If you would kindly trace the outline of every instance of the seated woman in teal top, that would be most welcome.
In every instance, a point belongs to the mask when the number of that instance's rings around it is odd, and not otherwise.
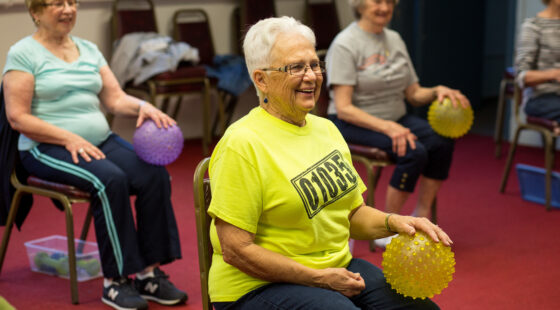
[[[113,114],[137,117],[137,127],[146,119],[151,119],[160,127],[175,126],[175,121],[150,104],[124,93],[100,51],[93,43],[69,35],[76,22],[78,4],[76,0],[26,0],[26,5],[38,30],[11,46],[3,72],[3,86],[5,94],[6,115],[11,127],[21,133],[18,146],[21,162],[28,172],[45,179],[73,185],[91,193],[96,236],[99,247],[104,277],[102,301],[117,309],[147,309],[149,299],[169,306],[185,302],[188,295],[174,286],[159,267],[181,257],[181,253],[177,227],[170,196],[171,188],[169,175],[164,167],[150,165],[139,159],[130,144],[111,132],[100,105]],[[131,210],[129,195],[136,195],[135,205],[137,229]],[[136,274],[134,282],[127,277]]]

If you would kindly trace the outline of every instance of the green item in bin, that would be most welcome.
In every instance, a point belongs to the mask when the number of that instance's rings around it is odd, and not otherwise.
[[[77,260],[77,268],[80,268],[86,271],[90,276],[94,276],[98,274],[100,272],[101,268],[99,261],[95,258],[81,258]]]
[[[58,252],[53,253],[50,257],[47,252],[37,252],[34,258],[35,265],[39,268],[40,271],[60,276],[69,276],[68,258],[65,254]]]

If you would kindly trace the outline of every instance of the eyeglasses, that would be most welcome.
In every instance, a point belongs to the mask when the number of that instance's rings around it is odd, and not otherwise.
[[[66,4],[71,8],[77,8],[79,5],[79,1],[77,0],[69,0],[65,1],[57,1],[49,3],[43,3],[42,6],[46,7],[51,6],[57,9],[62,9],[64,8]]]
[[[322,75],[325,71],[325,62],[321,61],[316,61],[318,62],[313,62],[309,64],[301,63],[296,63],[287,65],[283,67],[277,68],[266,68],[261,70],[266,71],[275,71],[284,72],[288,73],[293,76],[303,76],[307,73],[307,68],[309,68],[317,75]]]
[[[388,5],[394,5],[396,4],[396,0],[374,0],[373,2],[378,5],[384,3]]]

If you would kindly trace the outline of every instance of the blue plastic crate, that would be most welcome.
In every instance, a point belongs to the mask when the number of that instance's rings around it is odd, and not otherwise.
[[[529,201],[545,205],[545,176],[546,170],[542,168],[532,166],[523,164],[517,164],[516,167],[522,198]],[[560,208],[560,173],[556,172],[552,172],[551,191],[551,207]]]

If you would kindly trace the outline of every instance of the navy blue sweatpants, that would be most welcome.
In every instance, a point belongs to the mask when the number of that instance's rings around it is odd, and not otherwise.
[[[113,133],[108,139],[98,146],[106,155],[105,159],[87,162],[79,156],[79,164],[73,164],[71,155],[63,146],[48,144],[41,144],[28,151],[20,151],[23,166],[34,175],[44,179],[76,186],[92,195],[92,207],[96,236],[99,247],[103,272],[106,278],[128,275],[141,271],[146,267],[158,263],[165,264],[181,257],[180,243],[177,226],[170,198],[171,194],[170,176],[164,167],[151,165],[139,159],[130,144]],[[136,226],[131,208],[130,195],[135,195]]]
[[[404,156],[398,156],[393,151],[391,138],[385,134],[354,125],[339,119],[334,115],[329,115],[329,119],[331,119],[338,128],[345,139],[349,143],[353,143],[375,147],[384,150],[396,164],[395,169],[390,181],[390,185],[397,189],[408,192],[413,192],[418,179],[421,175],[438,180],[444,180],[448,178],[454,147],[454,140],[443,137],[435,133],[427,121],[414,115],[405,115],[396,122],[409,129],[419,139],[415,141],[416,147],[413,151],[407,143],[407,149]]]

